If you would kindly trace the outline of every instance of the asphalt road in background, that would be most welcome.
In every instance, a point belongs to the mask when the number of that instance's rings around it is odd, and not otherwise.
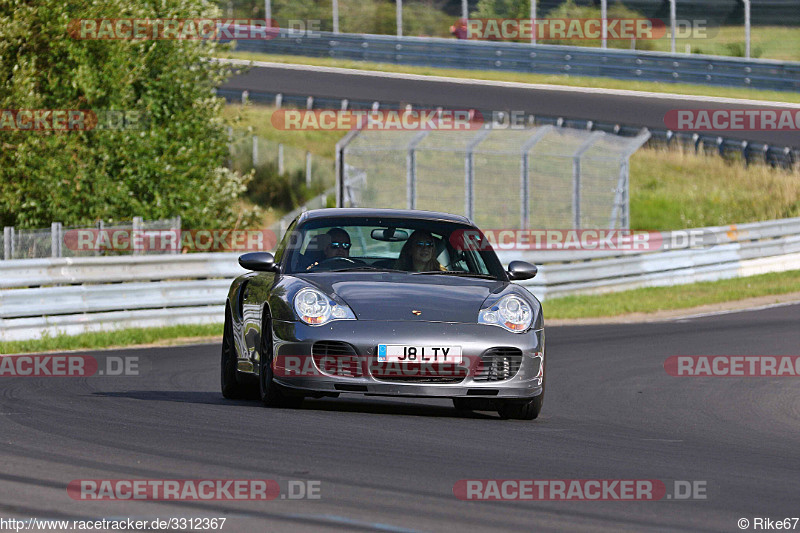
[[[521,110],[529,114],[593,120],[652,128],[665,129],[664,116],[671,109],[756,109],[760,106],[701,101],[671,98],[667,95],[637,96],[561,90],[555,89],[491,86],[466,83],[385,77],[380,74],[347,74],[277,66],[273,67],[254,67],[248,72],[230,79],[222,88],[340,99],[410,103],[415,106],[428,107],[445,106],[455,109]],[[732,131],[719,133],[725,137],[763,142],[783,146],[800,147],[800,137],[796,131]]]
[[[800,389],[797,378],[678,378],[667,375],[662,365],[670,355],[800,355],[800,305],[662,323],[548,328],[547,396],[541,417],[534,421],[502,421],[493,413],[460,414],[446,400],[350,398],[307,401],[300,410],[266,409],[254,401],[223,401],[218,388],[219,345],[108,351],[93,354],[103,366],[107,357],[139,357],[139,377],[41,378],[0,378],[0,518],[228,517],[224,531],[342,530],[423,531],[738,531],[738,518],[800,516]],[[236,479],[315,480],[321,482],[321,500],[258,502],[86,502],[70,500],[65,489],[72,479]],[[453,486],[459,479],[660,479],[671,489],[676,479],[707,483],[706,500],[634,502],[584,501],[463,502],[454,497]]]

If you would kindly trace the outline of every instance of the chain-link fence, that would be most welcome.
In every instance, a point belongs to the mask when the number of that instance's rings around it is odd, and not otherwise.
[[[180,216],[169,219],[146,221],[139,217],[135,217],[130,221],[109,224],[99,221],[93,226],[72,226],[66,227],[57,222],[52,223],[50,229],[17,229],[12,226],[5,226],[0,241],[4,253],[0,258],[5,260],[56,257],[83,257],[115,255],[136,255],[174,253],[180,253],[180,238],[173,238],[175,245],[168,248],[148,246],[151,241],[162,241],[167,232],[180,236],[181,228]]]
[[[261,165],[270,164],[275,165],[280,175],[299,173],[303,175],[307,186],[320,186],[324,188],[332,188],[335,184],[334,160],[317,155],[299,148],[259,137],[230,130],[230,140],[231,168],[245,172]]]
[[[466,215],[480,227],[529,229],[568,228],[629,228],[629,157],[648,140],[650,134],[645,129],[637,137],[625,137],[602,132],[544,126],[530,129],[493,129],[489,127],[469,132],[445,131],[362,131],[353,133],[340,142],[338,155],[340,166],[339,205],[434,210]]]

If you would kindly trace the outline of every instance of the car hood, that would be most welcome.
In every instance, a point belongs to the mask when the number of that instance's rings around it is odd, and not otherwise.
[[[415,275],[404,273],[320,273],[301,277],[328,294],[336,294],[349,305],[359,320],[412,320],[446,322],[475,323],[482,303],[492,294],[499,294],[511,284],[507,282],[442,275]]]

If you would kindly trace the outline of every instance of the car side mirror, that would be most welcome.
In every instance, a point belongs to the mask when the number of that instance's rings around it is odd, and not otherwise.
[[[510,280],[514,281],[518,281],[530,279],[536,276],[538,270],[536,266],[524,261],[513,261],[509,263],[507,272]]]
[[[239,264],[244,268],[253,271],[274,272],[278,272],[278,265],[276,265],[273,254],[266,252],[252,252],[241,255],[238,259]]]

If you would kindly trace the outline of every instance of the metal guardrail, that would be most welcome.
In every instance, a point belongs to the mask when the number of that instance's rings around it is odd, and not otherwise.
[[[495,70],[612,78],[618,79],[744,87],[769,90],[796,91],[800,89],[800,63],[700,55],[675,54],[629,50],[547,45],[532,45],[528,43],[499,42],[360,34],[335,34],[331,32],[314,32],[307,35],[281,28],[279,37],[269,40],[246,40],[237,42],[237,50],[242,51],[369,61],[388,63],[449,68]]]
[[[0,341],[36,338],[44,334],[70,334],[122,327],[148,327],[192,323],[218,323],[222,321],[228,285],[233,277],[245,272],[237,263],[235,253],[83,258],[57,258],[7,261],[0,263],[0,330]],[[640,252],[535,251],[497,252],[504,264],[513,259],[528,260],[540,265],[539,275],[523,285],[542,300],[569,294],[610,292],[649,286],[674,285],[752,275],[761,273],[800,269],[800,217],[759,223],[703,228],[682,232],[701,236],[694,248],[690,239],[658,251]]]
[[[666,129],[648,128],[651,134],[647,146],[667,146],[682,145],[698,152],[718,154],[722,157],[737,157],[745,164],[763,163],[784,168],[793,168],[800,160],[800,149],[784,146],[724,137],[717,135],[670,131]],[[302,107],[309,109],[345,109],[366,110],[378,108],[383,109],[402,109],[414,103],[368,101],[328,98],[315,98],[304,95],[248,91],[247,98],[254,102],[269,105],[279,105]],[[605,132],[627,136],[635,136],[641,132],[642,126],[536,114],[525,117],[525,124],[532,126],[541,126],[550,125]],[[230,102],[241,101],[243,90],[217,89],[217,94]],[[507,113],[507,110],[477,109],[484,117],[493,117],[498,113]],[[442,108],[450,109],[447,105]]]

